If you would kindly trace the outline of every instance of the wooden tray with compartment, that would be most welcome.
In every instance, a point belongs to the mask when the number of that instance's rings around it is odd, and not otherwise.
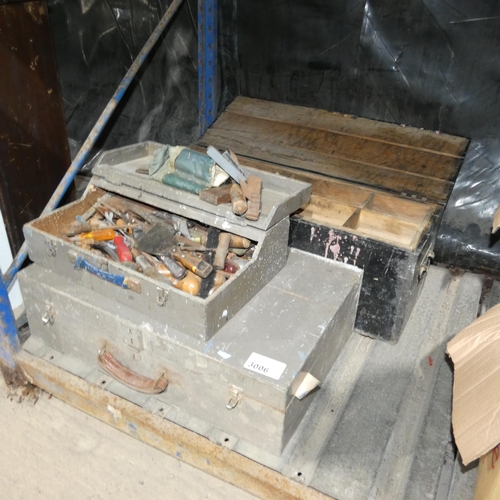
[[[209,145],[235,151],[243,165],[312,183],[312,196],[310,204],[297,212],[291,220],[290,241],[291,246],[363,268],[364,275],[355,329],[365,335],[397,343],[416,301],[430,260],[440,219],[452,190],[468,145],[468,139],[309,108],[281,104],[238,96],[194,146],[202,151]]]

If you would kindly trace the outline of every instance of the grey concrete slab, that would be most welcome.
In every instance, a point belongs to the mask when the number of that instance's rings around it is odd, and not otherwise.
[[[404,497],[408,500],[420,500],[424,498],[436,498],[439,490],[446,490],[446,500],[452,477],[455,458],[455,451],[452,441],[450,422],[453,376],[451,367],[447,362],[440,362],[435,355],[436,360],[440,365],[438,375],[438,380],[432,393],[432,403],[426,416],[415,452]],[[445,354],[441,352],[439,356],[444,358]],[[445,459],[443,461],[443,450]]]
[[[477,476],[478,464],[478,460],[474,461],[466,467],[463,465],[459,456],[455,460],[452,480],[448,494],[448,500],[472,500]]]
[[[400,341],[396,346],[378,343],[358,378],[340,419],[324,452],[311,486],[339,500],[356,499],[404,499],[411,480],[422,466],[417,452],[425,446],[421,440],[430,439],[431,430],[425,424],[431,424],[429,412],[440,411],[434,405],[433,395],[436,387],[445,392],[450,383],[438,376],[445,361],[444,351],[447,340],[476,317],[482,283],[482,277],[469,274],[453,278],[446,269],[433,267],[429,273],[424,288]],[[449,425],[444,424],[445,434],[441,436],[443,421],[433,434],[441,439],[443,459],[449,432]],[[437,479],[428,477],[430,484]],[[450,418],[448,409],[446,419]]]

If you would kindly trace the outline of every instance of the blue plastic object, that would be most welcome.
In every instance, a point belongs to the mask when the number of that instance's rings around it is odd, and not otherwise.
[[[115,274],[102,270],[86,261],[82,256],[78,256],[75,262],[74,266],[75,270],[82,269],[97,277],[122,288],[127,289],[129,288],[126,278],[123,276]]]
[[[15,318],[13,313],[8,294],[7,288],[0,275],[0,360],[11,368],[14,369],[16,365],[13,357],[20,347],[18,334],[15,322]]]

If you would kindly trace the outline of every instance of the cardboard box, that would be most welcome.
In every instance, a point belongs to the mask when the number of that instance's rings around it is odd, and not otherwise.
[[[448,352],[454,363],[454,380],[452,421],[455,440],[465,465],[486,454],[500,442],[500,305],[496,305],[478,318],[448,343]]]

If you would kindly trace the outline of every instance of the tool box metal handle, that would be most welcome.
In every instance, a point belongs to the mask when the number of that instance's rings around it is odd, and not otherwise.
[[[106,346],[99,352],[98,359],[99,365],[111,376],[126,386],[137,391],[148,394],[158,394],[164,392],[168,386],[168,382],[165,371],[155,380],[146,377],[135,372],[121,364],[113,355],[106,351]]]
[[[130,290],[140,294],[142,290],[140,282],[135,279],[111,273],[100,269],[87,261],[84,257],[79,255],[77,256],[74,264],[74,268],[84,270],[97,277],[122,288]]]

